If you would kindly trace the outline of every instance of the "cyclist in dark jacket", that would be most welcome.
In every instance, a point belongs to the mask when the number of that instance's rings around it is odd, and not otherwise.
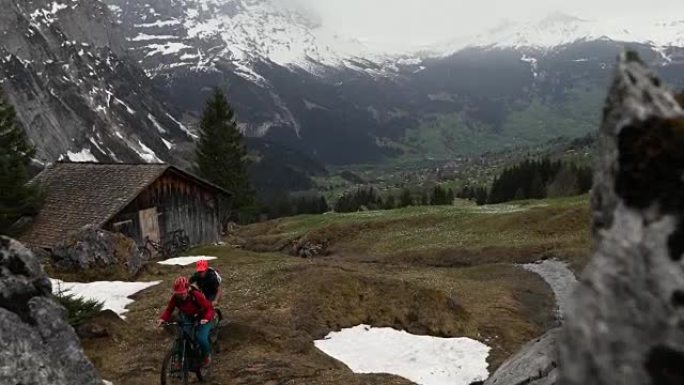
[[[218,274],[215,269],[210,268],[208,262],[205,260],[201,260],[196,263],[196,273],[193,274],[190,279],[190,283],[200,289],[207,299],[211,301],[214,307],[218,306],[219,300],[221,295],[220,288],[220,279]]]
[[[158,321],[159,326],[168,321],[177,307],[183,322],[193,323],[199,319],[199,325],[196,331],[196,337],[204,358],[203,366],[208,365],[211,361],[211,347],[209,339],[209,334],[213,325],[210,321],[214,318],[214,310],[212,305],[199,290],[190,290],[190,285],[188,279],[182,276],[176,279],[173,286],[174,294],[170,300],[165,310]]]

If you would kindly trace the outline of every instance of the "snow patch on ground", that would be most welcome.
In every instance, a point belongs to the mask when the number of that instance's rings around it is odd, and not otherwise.
[[[538,69],[538,61],[536,58],[523,54],[521,61],[525,62],[530,64],[531,70],[533,75],[535,79],[539,76]]]
[[[171,114],[167,113],[166,112],[167,117],[168,117],[178,125],[181,130],[182,130],[191,137],[194,138],[198,138],[198,136],[192,132],[182,123],[173,117]]]
[[[127,40],[132,41],[140,41],[161,40],[175,40],[180,39],[176,36],[172,35],[150,35],[143,33],[141,33],[136,36]]]
[[[161,139],[162,141],[169,150],[171,150],[173,147],[173,143],[169,142],[169,141],[162,137]]]
[[[185,266],[193,264],[201,260],[214,260],[218,257],[210,256],[186,256],[182,257],[173,258],[162,261],[157,262],[158,264],[167,265],[172,265]]]
[[[162,160],[156,155],[154,151],[145,145],[142,141],[138,140],[138,145],[140,146],[141,150],[142,151],[136,151],[146,163],[162,163]]]
[[[119,104],[125,107],[128,113],[132,115],[133,115],[137,112],[134,110],[127,104],[122,100],[118,98],[115,98],[115,103]]]
[[[163,134],[167,133],[166,128],[165,130],[151,113],[148,113],[147,117],[153,124],[158,131],[159,132]]]
[[[129,297],[143,290],[161,283],[161,281],[145,282],[100,281],[85,283],[78,283],[66,282],[56,279],[51,279],[53,293],[63,292],[63,293],[103,302],[104,304],[103,308],[111,310],[118,314],[122,319],[126,319],[124,315],[127,311],[126,307],[135,301],[129,298]]]
[[[97,162],[97,158],[94,156],[89,148],[84,148],[79,152],[75,152],[67,151],[67,158],[72,162]]]
[[[544,260],[546,261],[522,265],[523,269],[539,274],[549,285],[552,289],[556,298],[558,309],[558,318],[562,321],[568,309],[570,298],[577,284],[577,280],[573,272],[568,268],[568,264],[564,262],[556,260]]]
[[[482,343],[468,338],[443,338],[415,335],[389,328],[374,328],[364,324],[337,332],[332,332],[322,340],[314,341],[315,346],[327,354],[345,363],[354,373],[388,373],[403,377],[420,385],[467,385],[477,381],[482,381],[488,378],[488,365],[486,361],[490,348]]]
[[[511,205],[500,204],[496,205],[487,205],[479,206],[473,209],[473,211],[485,214],[505,214],[521,212],[527,211],[529,209],[516,205]]]
[[[151,50],[145,55],[148,57],[160,54],[161,55],[168,55],[175,54],[188,49],[194,48],[183,43],[175,42],[168,42],[164,44],[153,44],[146,46]]]
[[[171,19],[169,20],[160,20],[152,23],[148,23],[136,24],[135,27],[140,28],[147,28],[164,27],[168,26],[179,25],[180,21],[175,19]]]

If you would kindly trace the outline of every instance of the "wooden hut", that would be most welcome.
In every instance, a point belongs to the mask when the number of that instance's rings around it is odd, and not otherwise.
[[[207,244],[219,241],[220,235],[219,210],[219,196],[231,194],[222,188],[178,168],[165,164],[115,164],[58,162],[48,167],[35,179],[46,191],[46,200],[40,212],[20,240],[30,245],[49,249],[71,232],[90,226],[124,234],[142,245],[147,237],[154,242],[164,242],[174,230],[183,230],[192,245]]]

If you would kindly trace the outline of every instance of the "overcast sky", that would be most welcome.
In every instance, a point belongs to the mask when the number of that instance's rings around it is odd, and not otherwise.
[[[400,44],[407,43],[412,45],[429,44],[446,40],[450,38],[479,32],[499,24],[506,18],[513,20],[538,19],[552,12],[561,12],[588,19],[618,18],[630,20],[627,24],[636,22],[645,15],[655,18],[660,17],[678,17],[684,20],[684,0],[498,0],[299,0],[282,0],[299,2],[319,15],[326,27],[348,36],[383,44]]]

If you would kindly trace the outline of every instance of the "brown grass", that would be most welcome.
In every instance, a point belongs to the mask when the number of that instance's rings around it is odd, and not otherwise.
[[[259,254],[222,247],[199,249],[198,254],[220,256],[216,263],[224,278],[225,301],[222,308],[232,322],[222,330],[221,353],[215,356],[214,383],[226,384],[265,383],[324,384],[404,384],[409,383],[396,377],[356,375],[340,363],[317,350],[312,342],[330,331],[363,323],[401,328],[420,334],[473,337],[492,346],[490,361],[492,370],[526,341],[542,333],[552,322],[553,297],[544,282],[536,275],[509,265],[483,265],[467,268],[444,268],[350,261],[337,258],[325,258],[313,261],[279,255]],[[164,280],[163,284],[149,289],[138,295],[123,325],[111,325],[112,338],[83,341],[86,351],[105,378],[117,384],[156,384],[162,357],[171,342],[171,336],[154,328],[153,324],[169,297],[171,281],[180,273],[189,274],[192,268],[162,267],[142,274],[140,280]]]

